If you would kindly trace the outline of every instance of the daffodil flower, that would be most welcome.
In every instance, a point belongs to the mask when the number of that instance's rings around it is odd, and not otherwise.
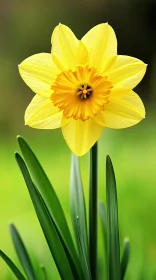
[[[107,24],[100,24],[94,27],[79,41],[69,27],[59,24],[54,30],[52,36],[52,48],[51,53],[41,53],[33,55],[22,62],[19,66],[20,75],[25,82],[36,94],[27,108],[25,114],[25,124],[34,128],[43,129],[51,129],[62,128],[62,132],[65,139],[72,152],[78,156],[85,154],[91,148],[101,135],[105,127],[117,129],[129,127],[134,125],[141,121],[145,116],[145,111],[144,106],[140,98],[132,89],[140,82],[144,75],[146,70],[146,65],[140,60],[136,58],[123,55],[117,55],[117,41],[115,33],[111,26]]]

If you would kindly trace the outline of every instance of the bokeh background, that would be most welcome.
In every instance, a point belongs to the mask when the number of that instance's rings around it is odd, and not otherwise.
[[[113,161],[117,179],[119,207],[120,237],[122,243],[124,236],[129,236],[131,243],[131,258],[126,277],[127,280],[134,279],[153,279],[156,274],[156,172],[156,115],[155,111],[156,97],[156,17],[156,0],[75,0],[44,0],[29,0],[25,1],[13,0],[0,1],[0,248],[6,252],[18,264],[9,235],[8,225],[11,221],[16,225],[20,232],[34,261],[36,268],[43,262],[48,268],[48,272],[52,279],[59,279],[56,269],[50,258],[49,252],[34,212],[30,199],[14,158],[14,151],[19,150],[16,140],[16,135],[21,134],[30,144],[38,156],[51,180],[65,210],[70,225],[69,186],[70,152],[64,141],[60,130],[50,131],[38,131],[24,126],[24,111],[33,96],[32,92],[24,83],[19,75],[17,65],[24,59],[33,54],[43,52],[50,52],[50,41],[52,30],[60,22],[69,26],[79,38],[95,25],[102,22],[109,22],[115,30],[118,40],[118,53],[137,57],[148,64],[147,74],[136,90],[144,102],[147,113],[146,119],[137,126],[123,130],[115,130],[105,129],[104,133],[99,142],[99,201],[105,201],[105,158],[108,153]],[[86,201],[88,201],[88,155],[84,155],[80,160],[85,191]],[[0,258],[0,279],[14,279],[11,273]],[[99,239],[99,248],[103,246],[100,234]]]

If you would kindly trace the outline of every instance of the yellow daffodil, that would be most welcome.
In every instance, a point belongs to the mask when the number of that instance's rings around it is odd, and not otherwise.
[[[51,53],[42,53],[33,55],[22,62],[19,66],[20,75],[26,83],[36,94],[27,108],[25,115],[25,123],[29,126],[40,129],[53,129],[61,127],[63,135],[68,145],[74,154],[79,156],[85,154],[94,144],[98,139],[103,131],[104,127],[108,127],[118,129],[132,126],[136,124],[145,117],[145,111],[143,103],[137,94],[132,89],[140,82],[144,75],[146,70],[146,65],[140,60],[136,58],[122,55],[117,55],[117,41],[114,31],[110,25],[106,24],[100,24],[91,29],[81,40],[77,39],[72,31],[65,25],[59,24],[54,30],[52,37],[52,48]]]

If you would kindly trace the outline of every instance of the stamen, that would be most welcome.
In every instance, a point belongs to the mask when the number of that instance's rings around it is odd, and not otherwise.
[[[85,85],[80,85],[76,94],[76,96],[80,96],[80,98],[81,100],[86,99],[88,99],[92,93],[93,90],[92,89],[88,84],[83,84]]]

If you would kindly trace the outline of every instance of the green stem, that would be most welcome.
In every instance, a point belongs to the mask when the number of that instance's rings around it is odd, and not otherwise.
[[[97,155],[97,144],[96,142],[92,148],[91,147],[90,154],[90,177],[89,196],[89,240],[90,260],[90,266],[91,270],[92,280],[96,280],[97,278],[97,195],[98,191],[97,176],[97,172],[98,168],[97,161],[98,156]]]

